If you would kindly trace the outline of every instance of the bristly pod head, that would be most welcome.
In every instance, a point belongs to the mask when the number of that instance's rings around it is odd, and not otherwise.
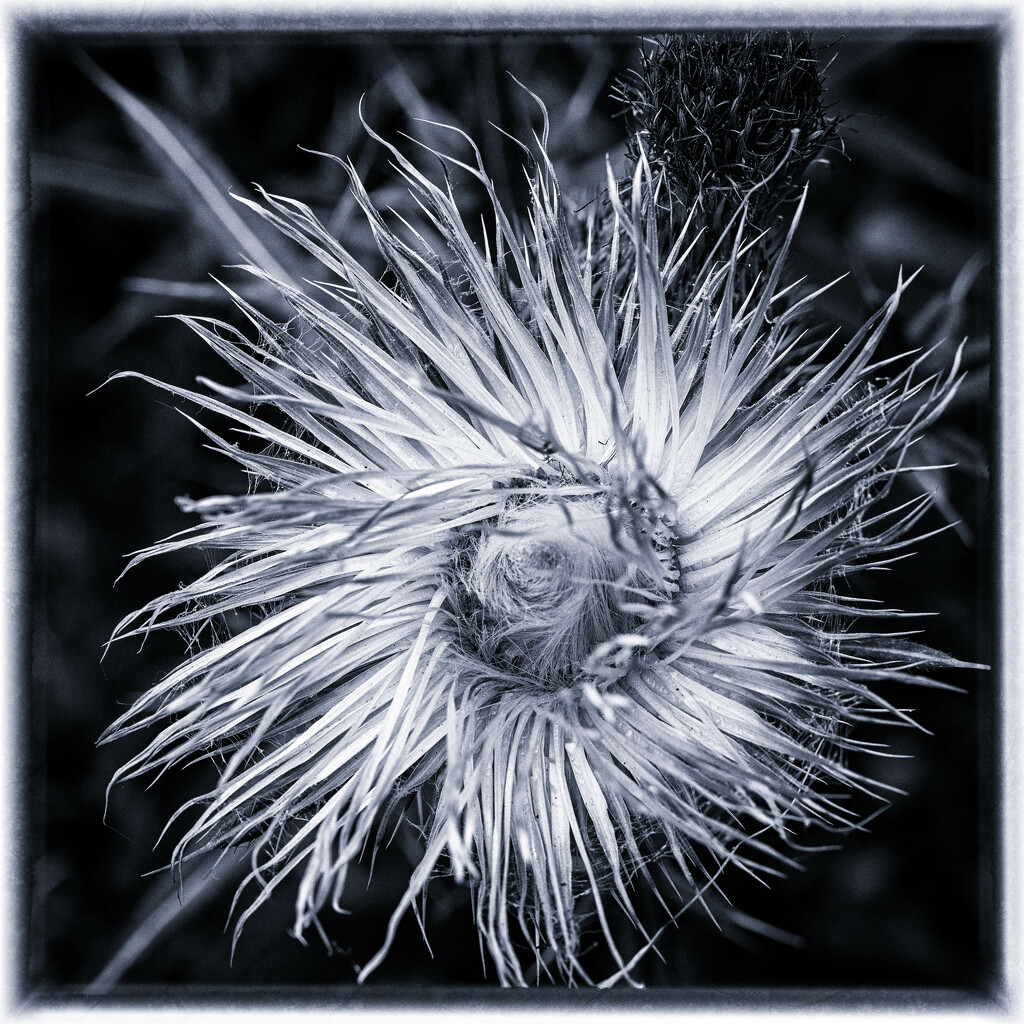
[[[500,206],[475,147],[470,157],[442,157],[450,173],[440,185],[385,142],[424,213],[418,230],[394,224],[376,209],[350,166],[352,186],[394,280],[390,286],[368,273],[301,202],[267,194],[243,202],[317,259],[327,280],[301,285],[248,269],[276,287],[295,315],[281,326],[232,292],[252,334],[209,319],[182,319],[243,378],[246,386],[163,387],[256,439],[243,447],[204,425],[208,438],[259,482],[250,493],[183,503],[202,522],[142,555],[196,547],[221,553],[212,569],[121,623],[122,637],[164,627],[195,631],[242,611],[245,625],[204,643],[112,726],[110,739],[158,723],[160,733],[117,774],[122,779],[207,757],[221,767],[217,786],[189,806],[195,819],[173,855],[247,844],[256,898],[239,916],[238,929],[286,876],[299,875],[295,933],[317,926],[327,907],[344,908],[349,869],[407,817],[423,837],[422,854],[367,976],[387,950],[399,921],[440,871],[470,884],[481,942],[502,984],[526,984],[543,972],[575,984],[630,980],[660,932],[635,909],[637,887],[652,889],[673,920],[730,866],[775,871],[808,825],[841,832],[858,819],[834,794],[844,788],[884,794],[846,764],[858,719],[906,718],[871,690],[877,681],[922,680],[925,667],[947,660],[894,634],[848,627],[864,611],[842,582],[856,568],[892,560],[927,502],[894,507],[888,498],[905,450],[950,400],[957,373],[921,380],[914,364],[877,366],[875,348],[904,286],[844,344],[815,335],[814,294],[798,299],[780,280],[791,228],[772,263],[744,293],[734,284],[747,247],[740,216],[709,261],[687,264],[685,234],[661,250],[652,218],[654,179],[642,148],[630,187],[609,192],[616,230],[608,246],[587,253],[574,246],[556,178],[539,139],[524,230]],[[491,194],[493,221],[481,247],[459,213],[457,174],[470,175]],[[581,953],[581,929],[593,923],[615,965],[608,978],[591,977]],[[688,303],[669,318],[665,291],[681,275],[691,276]],[[623,937],[622,918],[636,926],[634,943]]]
[[[726,222],[750,193],[771,176],[771,188],[755,192],[749,220],[760,228],[765,228],[764,215],[781,201],[797,199],[804,170],[824,150],[839,146],[838,121],[827,114],[823,97],[823,81],[816,50],[807,33],[761,32],[696,33],[658,37],[643,44],[640,67],[617,83],[631,135],[630,154],[638,159],[641,149],[654,167],[667,173],[669,193],[684,205],[700,204],[710,221]]]

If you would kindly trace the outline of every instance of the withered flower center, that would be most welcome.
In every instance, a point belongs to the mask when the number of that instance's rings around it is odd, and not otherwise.
[[[462,583],[472,611],[471,641],[475,653],[494,666],[541,683],[567,682],[582,668],[593,651],[627,627],[632,567],[628,554],[615,542],[603,501],[590,499],[575,501],[540,501],[507,509],[496,524],[480,537]]]

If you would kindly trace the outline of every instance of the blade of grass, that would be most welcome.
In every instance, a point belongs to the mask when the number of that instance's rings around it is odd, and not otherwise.
[[[37,151],[31,154],[30,175],[34,190],[42,186],[71,192],[139,211],[167,212],[177,210],[177,204],[167,191],[163,182],[157,177],[74,157],[53,153]]]
[[[214,854],[201,858],[183,880],[180,893],[163,871],[140,904],[141,919],[102,970],[86,987],[85,992],[90,995],[107,995],[128,971],[145,957],[162,938],[193,917],[229,887],[237,883],[247,862],[245,851],[235,851],[230,854]]]
[[[162,165],[160,169],[172,179],[184,180],[219,225],[222,240],[239,247],[245,256],[282,281],[294,283],[293,278],[270,252],[258,236],[243,220],[221,187],[213,179],[207,168],[220,163],[194,139],[190,140],[192,147],[200,152],[199,158],[183,141],[186,135],[185,129],[179,125],[176,131],[152,108],[133,94],[100,68],[81,50],[76,56],[76,62],[85,75],[119,108],[124,116],[147,137],[170,162],[170,166]],[[208,218],[196,217],[198,223],[209,223]],[[237,252],[229,251],[229,259],[235,259]]]

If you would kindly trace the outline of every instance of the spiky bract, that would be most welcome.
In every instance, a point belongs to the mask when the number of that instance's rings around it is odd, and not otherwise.
[[[243,389],[203,381],[204,392],[161,386],[232,422],[257,443],[242,447],[201,428],[258,483],[248,495],[180,502],[203,522],[138,557],[195,547],[226,553],[206,574],[121,623],[122,637],[168,627],[195,630],[241,610],[250,624],[200,648],[111,727],[113,737],[162,722],[162,731],[118,773],[123,779],[201,757],[221,764],[217,788],[190,804],[199,814],[174,854],[248,842],[258,894],[238,927],[290,872],[302,872],[294,928],[301,936],[327,905],[343,907],[348,870],[419,796],[425,845],[373,970],[403,914],[439,870],[473,886],[477,926],[502,983],[526,984],[529,960],[570,981],[591,982],[579,960],[581,926],[596,921],[624,977],[654,939],[632,907],[637,886],[655,889],[673,918],[728,864],[768,871],[806,824],[844,830],[855,823],[829,792],[871,786],[844,763],[854,722],[903,716],[868,689],[874,681],[908,679],[936,656],[897,637],[849,628],[864,609],[837,584],[853,567],[891,559],[926,505],[882,506],[904,450],[949,399],[952,379],[915,381],[913,364],[882,380],[873,353],[903,288],[845,345],[802,333],[815,301],[781,289],[782,255],[739,303],[733,281],[746,256],[742,223],[735,225],[714,263],[689,267],[685,229],[668,253],[658,253],[654,182],[642,148],[625,205],[613,187],[614,243],[598,255],[575,250],[541,139],[526,232],[521,235],[498,203],[480,160],[445,162],[489,190],[495,221],[482,247],[461,219],[453,184],[440,187],[389,146],[441,245],[384,221],[350,167],[353,188],[397,284],[389,288],[366,272],[301,203],[265,193],[251,208],[318,258],[333,279],[301,289],[273,280],[296,317],[278,326],[236,295],[254,339],[212,319],[181,318],[249,382]],[[664,295],[681,273],[695,275],[691,299],[670,328]],[[637,925],[638,944],[623,950],[612,936],[614,914]]]

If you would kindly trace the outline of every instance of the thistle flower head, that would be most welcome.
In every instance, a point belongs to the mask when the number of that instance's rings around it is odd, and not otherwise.
[[[247,624],[215,634],[111,727],[111,738],[159,723],[161,731],[118,774],[122,779],[204,757],[221,766],[217,787],[186,807],[196,816],[174,855],[248,843],[256,892],[238,928],[290,873],[301,875],[294,930],[301,936],[327,907],[344,908],[348,870],[403,816],[420,826],[425,844],[372,970],[433,874],[445,872],[473,887],[476,925],[503,984],[526,984],[530,960],[570,981],[593,982],[580,959],[582,928],[595,924],[624,978],[657,939],[633,906],[639,886],[655,891],[672,920],[730,865],[772,871],[807,824],[843,831],[856,823],[834,796],[842,787],[878,791],[845,763],[857,720],[904,717],[869,689],[873,681],[910,679],[941,657],[898,637],[850,628],[864,610],[841,586],[851,569],[892,559],[927,503],[884,504],[904,451],[949,399],[954,378],[917,380],[914,364],[880,369],[873,353],[905,285],[844,345],[815,335],[812,294],[798,300],[780,281],[791,230],[770,267],[737,299],[735,283],[751,243],[738,216],[713,262],[690,266],[687,228],[661,252],[655,213],[658,184],[640,140],[636,172],[627,189],[609,188],[615,231],[602,251],[576,249],[542,137],[536,148],[527,227],[521,231],[498,202],[480,158],[443,157],[446,170],[475,178],[490,194],[493,220],[480,244],[462,219],[450,175],[439,185],[382,139],[423,210],[422,225],[393,225],[374,207],[350,165],[351,184],[396,283],[389,287],[369,274],[302,203],[266,193],[245,204],[320,260],[328,279],[298,288],[250,266],[291,304],[295,319],[281,326],[235,295],[252,337],[214,319],[181,318],[247,382],[242,388],[202,380],[202,391],[159,385],[237,426],[256,443],[240,446],[206,426],[199,428],[257,482],[248,494],[180,502],[203,522],[138,556],[196,547],[222,553],[213,569],[120,624],[123,637],[166,627],[195,631],[241,611]],[[665,295],[684,274],[696,275],[670,328]],[[611,920],[623,916],[637,927],[637,943],[625,949]]]
[[[826,113],[822,97],[823,88],[815,50],[807,34],[783,32],[682,34],[655,39],[643,49],[640,67],[617,85],[632,133],[628,149],[636,159],[641,147],[653,166],[668,176],[673,194],[688,205],[698,205],[727,218],[745,201],[754,206],[748,219],[759,226],[776,202],[799,197],[802,172],[823,150],[838,143],[837,121]],[[753,192],[770,175],[775,179],[771,190]]]

